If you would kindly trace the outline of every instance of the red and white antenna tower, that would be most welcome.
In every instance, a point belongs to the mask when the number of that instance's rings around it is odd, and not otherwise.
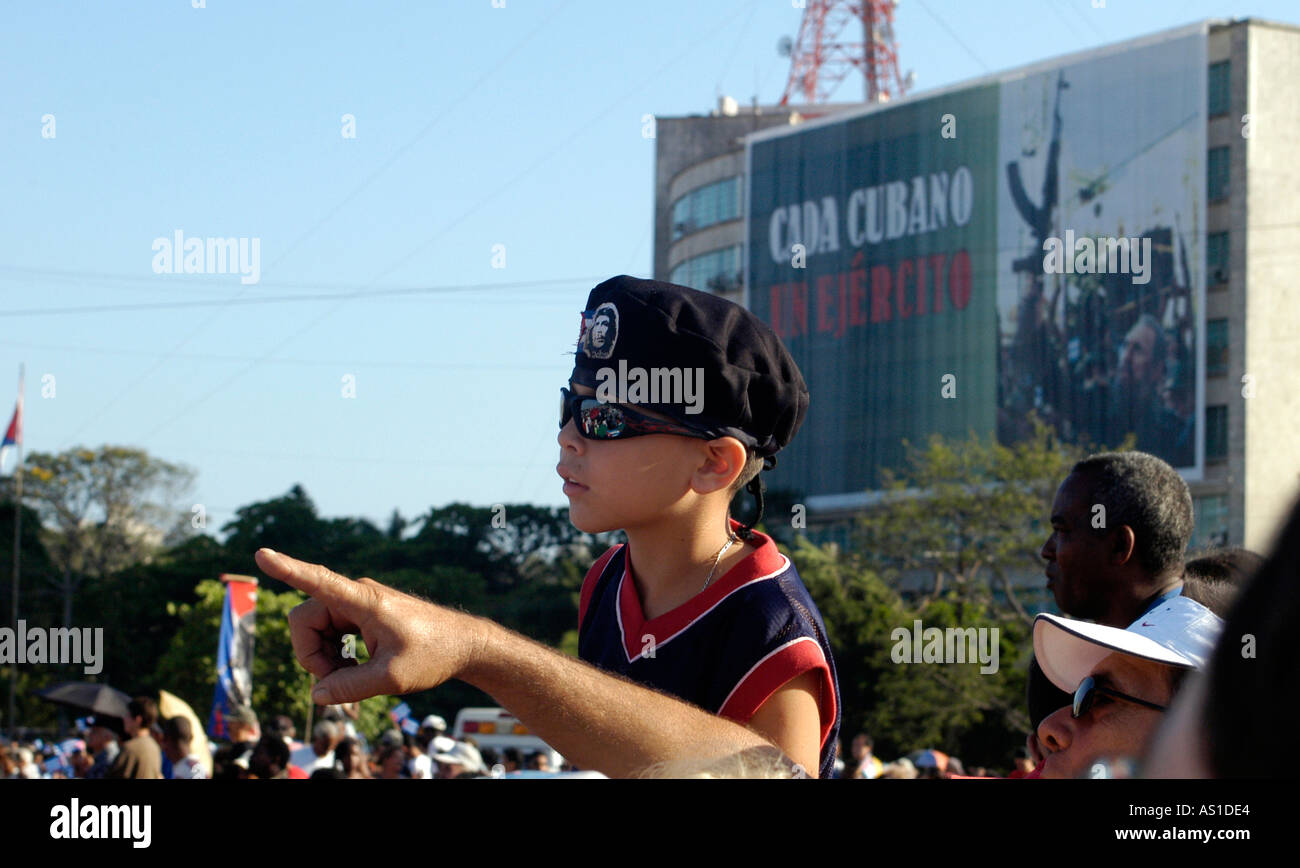
[[[797,40],[792,43],[788,37],[783,38],[778,48],[781,54],[791,56],[790,74],[780,105],[788,105],[792,98],[801,98],[806,105],[824,104],[839,84],[855,69],[861,72],[865,83],[865,100],[872,103],[885,102],[903,95],[911,85],[913,77],[910,72],[905,79],[899,71],[897,46],[893,35],[893,16],[898,0],[807,0]],[[862,30],[862,41],[849,41],[859,23]]]

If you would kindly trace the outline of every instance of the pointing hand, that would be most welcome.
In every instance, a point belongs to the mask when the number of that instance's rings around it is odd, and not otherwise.
[[[311,693],[314,702],[321,705],[355,701],[378,695],[401,695],[434,687],[468,669],[479,641],[476,617],[420,600],[365,577],[354,581],[317,564],[310,564],[264,548],[255,552],[256,563],[266,574],[307,594],[311,598],[293,609],[288,618],[294,652],[301,665],[320,680]],[[364,665],[342,655],[342,636],[359,633],[371,655]]]

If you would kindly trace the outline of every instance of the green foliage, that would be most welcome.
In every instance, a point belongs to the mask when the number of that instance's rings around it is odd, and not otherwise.
[[[900,471],[882,470],[884,500],[860,519],[854,546],[865,566],[875,569],[895,587],[919,594],[921,606],[950,592],[965,601],[985,607],[998,622],[1032,619],[1012,580],[1014,572],[1041,570],[1039,551],[1048,534],[1046,519],[1057,486],[1083,454],[1081,448],[1058,443],[1051,429],[1035,421],[1033,436],[1011,447],[973,435],[957,443],[935,435],[920,448],[907,444],[907,466]]]
[[[168,688],[205,717],[216,685],[215,661],[224,588],[217,579],[223,573],[257,573],[252,552],[265,545],[352,577],[368,576],[417,596],[485,616],[576,656],[578,591],[588,566],[611,541],[576,531],[564,510],[515,503],[484,508],[456,502],[408,520],[395,511],[382,529],[363,519],[322,517],[300,484],[283,495],[242,507],[222,529],[224,539],[173,532],[165,545],[136,546],[139,516],[167,516],[157,495],[137,502],[155,505],[135,515],[122,492],[159,490],[187,479],[184,471],[134,451],[108,449],[31,458],[40,509],[25,511],[23,540],[23,617],[52,626],[72,610],[76,625],[105,627],[105,670],[96,679],[136,694]],[[908,464],[885,478],[886,499],[860,521],[851,549],[812,545],[802,534],[782,536],[825,620],[839,673],[845,739],[863,728],[874,735],[882,757],[935,747],[972,762],[1004,766],[1025,738],[1024,669],[1029,647],[1027,611],[1010,579],[1018,569],[1038,569],[1048,507],[1056,487],[1081,451],[1058,444],[1049,430],[1038,424],[1032,438],[1011,448],[973,437],[957,442],[935,438],[908,450]],[[303,597],[279,583],[260,576],[253,675],[254,708],[263,719],[286,713],[305,731],[311,679],[293,656],[286,615]],[[892,661],[893,631],[917,620],[927,627],[994,627],[1000,630],[999,672],[981,676],[978,664],[900,664]],[[492,704],[489,696],[456,681],[406,698],[417,718],[434,711],[450,720],[461,706]],[[40,686],[83,674],[51,668],[21,672],[20,719],[31,725],[53,725],[56,709],[29,694]],[[66,505],[77,491],[96,493],[106,505],[94,535],[79,529]],[[399,698],[381,697],[362,703],[357,727],[371,739],[391,725],[386,713]],[[770,491],[766,514],[774,530],[787,527],[794,493]],[[0,509],[0,558],[12,544],[12,507]],[[752,497],[742,491],[734,504],[737,518],[753,513]]]
[[[78,678],[62,677],[54,671],[54,667],[44,667],[38,668],[7,665],[0,667],[0,676],[3,680],[3,692],[0,697],[0,722],[7,734],[10,728],[6,718],[8,711],[9,684],[15,668],[18,676],[15,695],[15,719],[25,728],[52,732],[56,726],[60,708],[37,697],[36,692],[66,680],[82,680]],[[64,719],[71,720],[70,712],[64,711]]]
[[[293,654],[287,616],[305,598],[297,592],[276,593],[258,589],[253,666],[253,706],[264,724],[274,714],[287,714],[294,720],[300,732],[304,731],[309,710],[312,676],[298,664]],[[211,706],[216,685],[216,657],[225,587],[217,580],[204,580],[195,588],[199,602],[168,605],[169,613],[180,621],[166,652],[158,659],[153,682],[181,697],[201,715]],[[358,728],[372,738],[388,725],[387,711],[397,703],[389,697],[377,697],[361,703]],[[356,646],[359,662],[369,658],[364,643],[358,640]]]
[[[559,651],[575,658],[579,656],[579,631],[576,629],[572,629],[565,632],[558,646]]]
[[[41,585],[57,593],[61,603],[60,617],[49,625],[74,626],[74,602],[84,598],[84,591],[122,569],[148,560],[167,546],[184,540],[191,532],[182,508],[177,505],[194,481],[194,471],[152,457],[139,449],[105,446],[97,450],[78,447],[55,454],[33,452],[25,458],[23,503],[33,507],[40,520],[32,523],[46,552],[43,560],[54,569],[29,575],[27,587],[32,588],[31,578],[41,578]],[[14,482],[6,479],[5,488],[11,504],[14,499]]]
[[[973,763],[1005,768],[1029,731],[1024,696],[1033,606],[1015,576],[1042,572],[1039,551],[1049,532],[1047,520],[1055,490],[1084,450],[1058,442],[1052,430],[1034,420],[1032,436],[1010,447],[973,435],[959,442],[934,435],[921,446],[908,445],[904,468],[882,471],[883,498],[859,518],[846,551],[797,539],[792,556],[827,625],[839,675],[844,713],[842,731],[846,742],[860,730],[873,734],[878,755],[891,757],[933,747]],[[981,675],[979,663],[898,663],[892,656],[895,629],[913,630],[916,620],[925,628],[998,628],[999,637],[998,671]],[[1042,591],[1031,585],[1028,595],[1042,599]]]
[[[301,484],[281,496],[243,506],[221,529],[224,539],[194,532],[187,509],[171,508],[171,500],[193,480],[191,472],[136,450],[106,447],[99,450],[78,448],[56,455],[28,454],[27,469],[24,512],[20,617],[40,626],[74,625],[104,628],[104,670],[98,676],[86,677],[79,667],[45,667],[20,673],[19,720],[29,725],[53,723],[53,707],[30,695],[35,689],[64,680],[97,680],[134,694],[167,689],[184,698],[202,717],[210,707],[216,678],[215,661],[224,588],[217,579],[224,573],[258,574],[252,553],[264,545],[352,577],[368,576],[418,596],[490,618],[544,642],[558,645],[576,625],[578,588],[589,564],[610,542],[581,532],[569,523],[567,510],[521,504],[482,508],[460,503],[432,509],[410,522],[394,510],[383,530],[363,519],[322,517]],[[309,701],[310,676],[295,663],[288,632],[287,613],[302,597],[281,583],[260,575],[253,678],[255,710],[264,717],[285,712],[303,726]],[[436,711],[450,719],[460,706],[492,704],[489,697],[457,681],[405,699],[417,716]],[[7,564],[12,558],[12,480],[0,479],[0,556]],[[397,699],[379,698],[363,704],[358,727],[369,736],[391,726],[386,711]],[[0,581],[1,616],[7,621],[11,598],[9,581]]]
[[[856,567],[832,545],[817,547],[801,536],[794,550],[788,553],[823,617],[831,644],[841,690],[842,734],[854,733],[865,725],[864,713],[881,701],[876,686],[875,666],[881,651],[887,651],[889,633],[903,618],[902,601],[874,572]]]
[[[492,520],[503,511],[460,504],[434,509],[410,523],[395,512],[383,532],[363,521],[321,519],[302,486],[294,486],[286,495],[242,508],[223,529],[229,534],[224,545],[206,536],[164,554],[156,570],[175,578],[165,595],[155,596],[155,613],[134,612],[133,617],[156,623],[170,637],[150,659],[160,660],[155,671],[124,670],[120,676],[168,687],[198,708],[209,708],[215,681],[215,657],[222,588],[212,578],[224,572],[256,572],[251,555],[264,545],[353,577],[367,576],[424,599],[485,616],[545,642],[558,643],[576,623],[578,589],[595,547],[603,544],[571,527],[566,511],[528,505],[505,505],[503,522]],[[287,628],[287,613],[302,596],[264,577],[259,594],[254,677],[254,708],[261,714],[286,713],[303,727],[311,679],[294,661]],[[437,712],[450,720],[461,706],[493,704],[489,696],[455,680],[432,690],[403,698],[417,717]],[[358,728],[371,737],[392,726],[386,712],[399,700],[379,698],[363,703]],[[142,567],[132,572],[132,582],[149,588],[149,570]]]
[[[926,627],[993,627],[998,621],[988,608],[949,594],[918,607],[911,605],[875,573],[830,545],[817,547],[801,537],[791,555],[826,624],[838,673],[843,713],[841,734],[846,743],[860,730],[873,734],[878,755],[891,758],[922,748],[936,748],[976,763],[1004,765],[1023,740],[1028,721],[1022,707],[1025,687],[1023,652],[1029,634],[1026,625],[1017,621],[1000,624],[998,673],[981,675],[979,663],[919,665],[893,662],[894,629],[912,629],[917,619]]]
[[[24,505],[21,522],[20,616],[31,624],[52,627],[61,625],[62,600],[55,587],[59,572],[41,540],[42,532],[39,513]],[[10,499],[0,502],[0,623],[8,624],[12,610],[12,583],[14,524],[15,515],[11,491],[5,493]],[[11,477],[4,477],[0,484],[8,487]]]
[[[1009,620],[999,628],[998,671],[982,674],[979,662],[933,664],[895,663],[889,649],[878,652],[873,664],[879,676],[875,689],[890,701],[876,703],[865,715],[867,730],[887,736],[900,754],[933,746],[971,762],[989,765],[1007,765],[1011,754],[1022,745],[1029,728],[1024,704],[1026,675],[1019,660],[1030,636],[1026,624]],[[916,620],[926,628],[991,628],[996,620],[986,608],[960,600],[954,593],[919,608],[902,612],[907,619],[894,626],[914,631]],[[994,737],[990,745],[989,729]]]

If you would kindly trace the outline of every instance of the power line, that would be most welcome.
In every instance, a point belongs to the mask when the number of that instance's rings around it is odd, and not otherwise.
[[[126,287],[125,291],[144,290],[175,293],[178,289],[206,291],[222,288],[222,278],[209,274],[170,274],[163,278],[156,274],[135,274],[63,270],[11,265],[0,265],[0,280],[20,281],[24,284],[39,283],[67,283],[76,284],[99,283],[116,283],[139,284],[135,287]],[[279,291],[292,289],[337,290],[347,289],[349,285],[340,283],[286,282],[269,283],[260,281],[245,288],[267,291],[274,290]]]
[[[756,0],[750,5],[750,10],[744,22],[738,30],[736,39],[724,63],[723,68],[718,80],[718,87],[722,88],[722,83],[730,69],[739,48],[752,23],[755,14],[762,0]]]
[[[1106,38],[1093,22],[1090,16],[1080,11],[1075,4],[1069,2],[1069,0],[1061,0],[1069,8],[1090,28],[1099,39],[1104,39]]]
[[[628,265],[625,271],[630,275],[632,274],[642,250],[648,243],[653,235],[654,227],[653,221],[651,221],[646,233],[636,247],[633,252]],[[651,264],[651,270],[653,273],[653,261]]]
[[[1080,33],[1070,20],[1064,14],[1058,6],[1051,2],[1048,2],[1048,7],[1062,22],[1067,30],[1074,32],[1082,39],[1084,38],[1082,33]],[[1035,10],[1041,10],[1041,0],[1032,0]],[[1086,45],[1086,38],[1084,40]]]
[[[923,0],[917,0],[918,5],[927,12],[928,15],[940,25],[957,44],[963,48],[966,52],[983,70],[987,72],[991,71],[989,67],[979,57],[957,34],[942,18],[935,14]]]
[[[411,139],[368,176],[341,201],[294,241],[267,269],[272,271],[320,227],[348,204],[393,164],[407,151],[451,114],[448,110],[437,113],[434,118]],[[560,8],[547,17],[488,71],[462,93],[459,99],[452,102],[450,108],[454,108],[467,99],[525,45],[555,19],[572,0],[564,0]],[[96,421],[123,396],[133,391],[167,361],[168,356],[164,356],[106,403],[75,432],[74,439]],[[177,352],[198,334],[207,328],[222,312],[222,307],[214,311],[172,348],[172,352]],[[246,287],[232,297],[231,302],[245,295]]]
[[[557,285],[569,285],[602,280],[602,276],[590,276],[488,284],[466,284],[369,290],[363,289],[337,293],[300,294],[280,296],[261,296],[253,298],[207,299],[164,302],[147,302],[77,306],[58,308],[35,308],[0,310],[0,317],[37,316],[65,314],[104,313],[207,307],[242,306],[276,303],[363,299],[398,296],[460,293]]]
[[[376,281],[402,266],[436,242],[452,228],[458,225],[500,195],[517,189],[522,181],[599,121],[621,106],[631,94],[635,93],[661,77],[662,73],[673,67],[679,59],[693,50],[700,44],[712,39],[715,34],[734,20],[735,12],[747,4],[746,0],[715,27],[704,31],[700,38],[689,44],[650,73],[637,84],[609,103],[606,107],[511,178],[473,205],[452,222],[447,224],[405,256],[393,263],[376,277]]]
[[[405,264],[486,204],[505,192],[517,189],[520,181],[600,120],[620,106],[630,94],[637,92],[660,77],[662,73],[676,64],[685,55],[726,27],[735,18],[735,12],[746,5],[747,1],[740,4],[714,27],[705,29],[700,37],[687,45],[646,76],[643,80],[625,93],[555,146],[452,222],[443,227],[429,239],[398,260],[374,278],[373,283]],[[253,362],[217,385],[146,435],[145,441],[205,402],[261,362]],[[338,302],[270,349],[267,356],[301,336],[339,308],[347,299]]]
[[[236,457],[291,461],[311,461],[327,463],[348,463],[410,465],[448,469],[476,469],[492,467],[528,467],[533,465],[512,462],[489,461],[477,463],[463,460],[439,462],[420,458],[395,458],[349,455],[314,455],[298,453],[253,452],[195,447],[190,451]]]
[[[383,360],[309,359],[277,358],[265,360],[268,364],[331,367],[345,366],[358,369],[371,368],[400,368],[450,370],[496,370],[503,371],[552,370],[555,366],[537,365],[473,363],[457,363]],[[142,350],[105,347],[91,347],[83,345],[62,345],[26,342],[6,341],[6,346],[63,352],[156,358],[159,353]],[[191,354],[174,354],[173,358],[188,361],[223,363],[246,362],[254,357],[195,353]]]
[[[465,101],[484,84],[491,80],[505,64],[539,33],[552,23],[573,0],[564,0],[564,2],[527,35],[517,43],[487,72],[461,93],[459,99],[454,100],[446,110],[441,111],[411,139],[396,151],[336,205],[286,249],[271,266],[272,270],[289,256],[301,243],[353,200],[418,142],[450,116],[452,110]]]

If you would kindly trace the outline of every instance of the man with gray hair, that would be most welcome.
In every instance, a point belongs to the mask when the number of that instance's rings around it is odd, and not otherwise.
[[[1051,534],[1040,552],[1046,563],[1047,588],[1053,592],[1059,610],[1070,617],[1122,629],[1166,601],[1182,594],[1184,554],[1193,528],[1192,500],[1187,484],[1171,466],[1157,457],[1139,451],[1096,454],[1077,463],[1058,489],[1051,511]],[[1071,703],[1071,695],[1056,687],[1044,674],[1037,661],[1031,659],[1027,690],[1031,725],[1035,731],[1042,720],[1056,710]],[[1038,750],[1031,734],[1030,750]]]
[[[309,776],[318,769],[331,769],[335,768],[334,748],[342,738],[341,727],[332,721],[323,720],[315,724],[312,730],[312,739],[310,744],[294,751],[290,759],[291,764],[299,767]]]

